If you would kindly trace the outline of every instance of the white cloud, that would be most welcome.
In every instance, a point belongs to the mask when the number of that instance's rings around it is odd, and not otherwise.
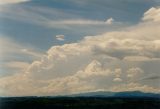
[[[151,60],[149,57],[141,56],[128,56],[124,57],[124,60],[129,61],[149,61],[154,59],[152,58]]]
[[[18,49],[21,49],[21,45],[20,47],[17,43],[13,43],[15,42],[10,39],[5,37],[0,37],[0,45],[1,43],[0,52],[0,56],[6,56],[4,55],[8,54],[12,52],[16,53],[20,50]],[[1,57],[1,59],[2,59],[2,58]]]
[[[21,49],[21,52],[25,54],[30,55],[35,57],[39,57],[37,58],[42,57],[43,54],[39,52],[32,51],[27,49]]]
[[[27,68],[30,64],[25,62],[15,61],[11,62],[8,62],[4,64],[5,67],[19,69],[23,69],[23,70]]]
[[[116,68],[114,72],[115,74],[115,75],[117,78],[121,76],[122,72],[122,71],[119,67],[117,70]]]
[[[66,20],[53,21],[49,22],[53,25],[99,25],[112,24],[114,20],[111,18],[106,21],[106,22],[98,20],[92,20],[88,19],[90,20],[86,19],[80,19]]]
[[[147,21],[160,22],[160,8],[157,8],[153,7],[151,8],[146,12],[144,14],[144,18],[143,16],[142,20]]]
[[[13,76],[0,79],[0,85],[3,91],[4,92],[0,94],[11,95],[34,95],[67,94],[86,91],[91,91],[101,89],[115,91],[124,91],[137,90],[144,91],[159,92],[160,87],[155,88],[148,83],[133,83],[137,79],[141,79],[142,76],[146,77],[150,72],[146,69],[148,69],[148,65],[146,59],[152,60],[152,64],[153,65],[149,66],[150,70],[155,72],[158,75],[156,72],[159,72],[159,67],[154,66],[159,65],[160,51],[160,30],[160,24],[158,23],[155,24],[154,21],[145,21],[134,26],[126,28],[122,31],[115,31],[95,36],[87,36],[82,40],[76,43],[66,44],[59,46],[54,46],[49,49],[45,55],[41,56],[41,60],[34,61],[27,69],[26,71],[19,74]],[[142,61],[128,61],[128,57],[133,58],[137,57]],[[131,78],[131,81],[127,80]],[[74,22],[68,22],[71,23],[76,23]]]
[[[63,35],[56,35],[56,39],[60,41],[64,41],[65,40],[65,36]]]
[[[3,73],[0,74],[6,76],[10,75],[24,71],[29,65],[29,63],[36,59],[39,59],[44,55],[36,49],[32,47],[30,47],[20,44],[20,43],[13,40],[7,37],[1,36],[0,37],[0,64],[1,62],[0,68]],[[4,71],[6,72],[3,72]]]
[[[125,27],[130,24],[126,23],[122,22],[124,23],[114,21],[113,20],[112,25],[107,24],[104,20],[96,19],[85,19],[78,15],[76,15],[73,13],[72,13],[55,8],[44,7],[38,6],[32,6],[26,5],[25,7],[23,6],[16,6],[12,5],[14,6],[4,6],[0,7],[0,12],[2,15],[1,17],[7,19],[14,20],[20,22],[24,22],[29,24],[36,25],[49,28],[63,29],[73,31],[78,31],[84,33],[95,34],[106,31],[107,29],[108,31],[111,30],[116,29],[120,27],[120,28]],[[45,17],[44,15],[45,12]],[[20,13],[17,13],[18,12]],[[57,19],[58,18],[60,19]],[[79,31],[80,30],[82,31]]]
[[[110,18],[106,20],[105,23],[110,25],[111,24],[115,21],[114,20],[113,18]]]
[[[28,63],[36,59],[40,59],[43,55],[42,53],[37,50],[32,48],[33,51],[29,50],[31,49],[31,47],[27,47],[9,38],[5,37],[0,37],[0,61],[2,62],[1,67],[0,65],[2,71],[3,71],[7,70],[7,74],[11,74],[14,73],[12,74],[19,72],[19,70],[22,71],[21,69],[25,70],[28,65]]]
[[[39,57],[38,58],[42,56],[43,54],[35,50],[35,48],[31,47],[26,47],[26,46],[19,43],[15,41],[10,38],[9,38],[2,36],[0,38],[0,46],[1,44],[0,51],[0,57],[1,57],[0,59],[4,58],[3,59],[10,57],[7,55],[14,55],[12,54],[21,55],[29,55],[35,58]]]
[[[141,69],[136,67],[137,68],[130,68],[127,72],[127,77],[130,78],[135,78],[139,76],[143,73],[145,72]]]
[[[29,0],[0,0],[0,5],[11,4],[19,3],[24,2],[31,1]]]
[[[108,76],[113,75],[113,72],[109,69],[107,69],[103,68],[102,64],[96,60],[94,60],[89,64],[88,64],[86,68],[83,70],[77,72],[76,76],[80,77],[81,78],[86,78],[90,77],[88,78],[93,77],[91,78],[95,77],[104,76]]]
[[[116,68],[118,69],[115,69],[114,73],[115,77],[113,80],[113,81],[118,82],[124,81],[121,79],[122,74],[122,70],[120,68]]]
[[[114,78],[113,81],[117,82],[121,82],[123,80],[120,78]]]

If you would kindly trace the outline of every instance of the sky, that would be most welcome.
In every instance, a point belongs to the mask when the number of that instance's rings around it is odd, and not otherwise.
[[[126,91],[133,91],[137,90],[145,92],[160,93],[160,67],[160,4],[160,0],[78,0],[0,0],[0,96],[43,96],[62,95],[87,92],[96,91],[111,91],[115,92]]]

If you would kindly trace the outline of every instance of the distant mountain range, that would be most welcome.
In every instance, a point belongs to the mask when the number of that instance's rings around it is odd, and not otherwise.
[[[141,98],[145,97],[143,98],[147,97],[156,98],[160,99],[160,93],[149,93],[138,91],[132,91],[118,92],[102,91],[98,91],[94,92],[89,92],[74,94],[69,95],[65,95],[49,96],[29,96],[13,97],[0,97],[1,98],[38,98],[36,97],[41,98],[41,97],[44,98],[50,98],[65,97],[101,97],[108,98],[106,97],[111,98],[115,98],[113,97],[117,98],[115,97],[124,98],[129,98],[138,97],[136,98],[141,97]]]
[[[102,91],[98,91],[96,92],[91,92],[81,93],[77,94],[67,95],[67,97],[153,97],[160,98],[160,93],[147,93],[139,91],[133,91],[119,92],[110,92]]]

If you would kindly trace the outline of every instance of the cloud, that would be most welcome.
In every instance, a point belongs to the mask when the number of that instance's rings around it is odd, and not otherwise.
[[[13,5],[11,6],[4,6],[0,7],[0,11],[1,15],[0,18],[10,20],[14,22],[15,21],[20,22],[18,23],[23,23],[31,25],[39,26],[42,28],[50,28],[67,30],[71,31],[75,33],[75,31],[78,31],[83,34],[97,34],[103,32],[119,28],[119,27],[121,28],[126,26],[129,25],[127,21],[122,23],[123,22],[113,21],[112,24],[113,25],[107,24],[104,20],[98,19],[87,18],[83,15],[86,15],[86,11],[85,14],[81,15],[76,15],[77,11],[75,10],[76,11],[72,13],[70,12],[65,10],[65,11],[62,10],[57,8],[53,8],[40,6],[36,6],[22,5]],[[85,17],[82,18],[82,15],[83,16]],[[16,13],[19,12],[21,13]],[[105,16],[104,17],[105,19]],[[16,29],[15,30],[16,32]],[[80,30],[82,31],[79,31]]]
[[[97,55],[99,54],[110,55],[108,56],[114,57],[120,59],[125,59],[131,60],[131,56],[133,58],[136,58],[140,60],[145,60],[149,58],[158,58],[160,57],[158,49],[159,49],[159,40],[153,41],[149,40],[140,40],[134,39],[128,38],[130,39],[124,39],[114,38],[113,34],[111,39],[108,37],[108,40],[106,41],[106,45],[95,45],[93,48],[93,53],[94,51]],[[106,34],[107,36],[110,36],[111,35]],[[129,33],[132,34],[132,32]],[[120,32],[119,36],[121,34]],[[134,38],[136,37],[135,35]]]
[[[145,72],[141,69],[136,67],[137,68],[130,68],[127,72],[127,77],[133,79],[131,78],[135,78]]]
[[[39,52],[32,51],[27,49],[21,49],[21,52],[25,54],[30,55],[35,57],[39,57],[37,58],[42,57],[43,54]]]
[[[151,8],[146,12],[144,14],[144,18],[143,16],[142,20],[147,21],[160,22],[160,9],[158,8],[153,7]]]
[[[87,36],[82,40],[78,42],[74,43],[66,44],[58,46],[53,46],[42,56],[40,60],[33,61],[25,71],[18,74],[0,79],[1,95],[11,96],[32,95],[47,95],[68,94],[103,89],[107,91],[130,91],[137,90],[151,92],[159,92],[160,87],[155,87],[149,83],[143,83],[135,80],[143,78],[148,76],[150,72],[159,72],[159,67],[155,67],[160,65],[159,58],[160,60],[160,35],[160,22],[155,23],[154,21],[143,21],[138,24],[120,31],[109,32],[102,34],[94,36]],[[135,58],[142,61],[129,61]],[[148,72],[148,67],[150,70]],[[147,64],[151,62],[151,64]]]
[[[29,0],[0,0],[0,5],[13,4],[18,3],[31,1]]]
[[[149,57],[141,56],[128,56],[124,57],[124,60],[129,61],[149,61],[154,59],[152,58],[151,60]]]
[[[38,56],[38,58],[42,56],[43,54],[37,51],[36,51],[34,47],[30,47],[23,45],[18,42],[17,42],[14,40],[10,38],[9,39],[6,35],[5,37],[1,35],[0,38],[0,43],[1,45],[0,50],[1,48],[0,53],[0,57],[1,57],[0,59],[6,59],[10,57],[12,57],[8,55],[12,55],[14,54],[23,56],[27,55],[32,57],[33,58],[37,58]]]
[[[7,76],[12,75],[12,74],[21,72],[23,69],[23,71],[29,66],[29,62],[30,63],[34,60],[39,59],[41,58],[43,54],[36,49],[35,48],[26,46],[18,42],[13,40],[14,39],[8,38],[6,35],[5,37],[1,35],[0,38],[0,61],[1,65],[0,68],[1,69],[3,73],[1,73],[1,77],[2,75]]]
[[[115,69],[114,73],[115,77],[113,80],[113,81],[118,82],[124,81],[121,79],[122,71],[120,68],[116,68],[118,69]]]
[[[54,25],[104,25],[109,24],[109,25],[113,23],[114,21],[114,19],[112,18],[110,18],[105,21],[105,22],[100,20],[96,20],[84,19],[80,19],[66,20],[53,21],[49,22]]]
[[[160,80],[160,76],[158,75],[151,75],[153,76],[145,77],[142,79],[140,80]]]
[[[110,90],[116,92],[129,91],[141,91],[146,92],[159,93],[160,91],[160,89],[154,88],[150,86],[146,85],[142,85],[138,83],[130,83],[128,84],[120,84],[122,85],[112,87]]]
[[[12,5],[10,6],[2,6],[0,7],[0,11],[2,16],[0,16],[2,18],[7,18],[7,19],[16,21],[21,22],[26,22],[30,24],[36,24],[36,25],[48,27],[46,24],[48,23],[45,23],[50,21],[50,19],[46,18],[46,17],[39,13],[37,12],[41,11],[43,12],[41,9],[40,11],[40,7],[36,6],[32,7],[34,6],[25,6],[25,7],[20,5],[16,6],[18,5]],[[44,8],[42,9],[46,11],[44,12],[49,12],[46,14],[53,14],[49,11],[51,11],[51,9],[48,9]],[[55,10],[52,10],[53,13],[55,13],[55,16],[56,14]],[[17,13],[18,12],[20,13]]]
[[[17,60],[15,61],[11,61],[7,62],[9,61],[1,63],[0,68],[1,69],[0,78],[6,77],[9,76],[17,74],[15,73],[25,72],[25,71],[28,67],[30,64],[29,62],[19,61],[21,60]]]
[[[12,61],[14,62],[8,62],[4,64],[5,67],[19,69],[23,69],[23,70],[29,66],[29,63],[17,61]]]
[[[106,20],[105,23],[110,25],[111,24],[115,21],[114,20],[113,18],[110,18]]]
[[[122,72],[123,71],[119,68],[120,69],[115,69],[114,74],[115,72],[115,75],[117,78],[121,76]]]
[[[113,73],[110,69],[107,69],[103,68],[101,63],[96,60],[94,60],[88,65],[87,66],[82,72],[82,70],[77,72],[76,76],[80,77],[81,78],[85,78],[92,77],[93,80],[93,77],[105,76],[109,76],[114,74]]]
[[[113,81],[117,82],[121,82],[123,80],[120,78],[114,78]]]
[[[56,39],[60,41],[64,41],[65,40],[65,36],[63,35],[56,35]]]

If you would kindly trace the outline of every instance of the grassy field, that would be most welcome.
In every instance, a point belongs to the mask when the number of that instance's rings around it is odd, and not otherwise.
[[[11,98],[0,98],[0,109],[160,109],[160,99],[154,98],[132,98],[120,98],[112,97],[114,98],[92,97],[13,97]]]

